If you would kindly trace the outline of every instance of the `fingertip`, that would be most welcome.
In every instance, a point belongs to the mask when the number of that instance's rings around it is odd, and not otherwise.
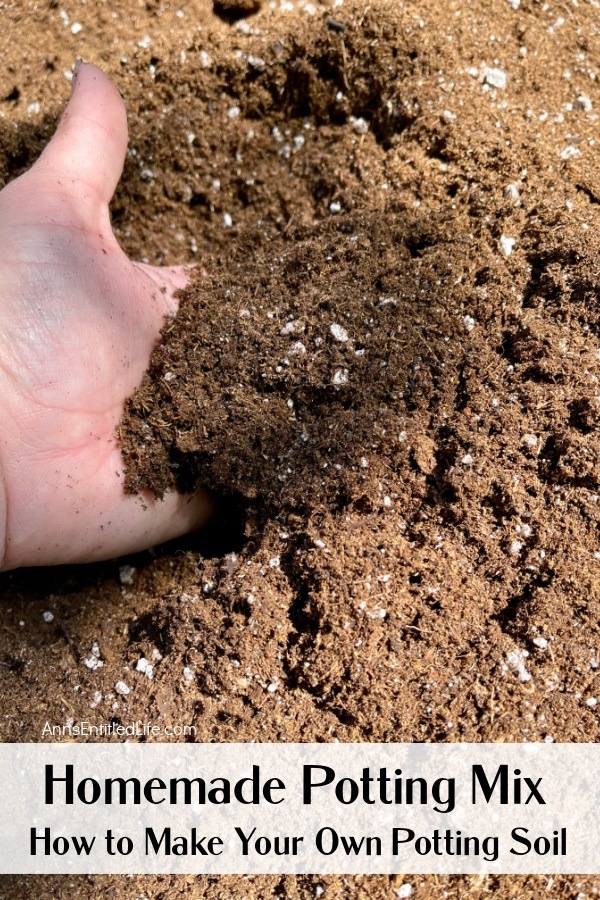
[[[184,534],[196,531],[208,524],[213,517],[216,511],[216,503],[213,496],[206,489],[202,489],[191,495],[180,495],[180,526],[182,530],[179,534]]]
[[[128,135],[126,108],[120,93],[107,75],[95,65],[77,60],[74,69],[71,98],[62,116],[55,134],[32,169],[41,174],[51,172],[53,176],[60,175],[63,192],[71,192],[82,212],[97,215],[100,208],[108,206],[122,172],[127,147]]]
[[[207,489],[201,488],[192,493],[180,493],[174,490],[169,490],[162,497],[158,497],[150,490],[143,490],[133,498],[142,512],[139,521],[140,527],[145,531],[151,530],[153,534],[152,543],[162,543],[200,529],[208,523],[216,511],[216,503],[211,493]]]
[[[95,83],[103,89],[113,94],[114,97],[118,97],[121,102],[123,102],[122,95],[114,83],[104,71],[93,63],[86,62],[81,58],[77,58],[73,67],[73,75],[71,83],[72,94],[83,85],[88,85]]]

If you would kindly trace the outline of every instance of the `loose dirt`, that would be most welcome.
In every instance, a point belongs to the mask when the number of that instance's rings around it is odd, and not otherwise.
[[[70,3],[32,12],[26,48],[24,15],[15,4],[7,12],[13,35],[0,85],[0,167],[5,181],[27,168],[50,135],[69,85],[64,75],[77,55],[105,66],[126,97],[131,149],[112,209],[114,227],[127,253],[153,263],[198,262],[177,317],[168,323],[141,388],[131,399],[120,430],[130,490],[211,487],[221,499],[218,517],[204,535],[104,566],[3,575],[0,647],[3,740],[50,740],[43,724],[146,721],[195,727],[198,741],[596,741],[600,736],[596,699],[600,694],[600,444],[598,434],[600,358],[600,158],[598,142],[600,32],[596,3],[507,2],[295,2],[218,4],[207,2],[184,5],[145,3],[132,10]],[[0,896],[311,897],[394,897],[406,881],[414,898],[576,896],[597,894],[596,878],[394,878],[105,878],[7,879]]]

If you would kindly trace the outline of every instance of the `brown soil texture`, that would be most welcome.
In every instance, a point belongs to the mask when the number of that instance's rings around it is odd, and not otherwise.
[[[76,55],[104,66],[124,94],[130,121],[130,151],[112,210],[115,231],[130,256],[155,263],[199,262],[177,317],[167,323],[143,384],[130,403],[120,431],[131,489],[211,486],[221,499],[216,519],[205,533],[130,559],[89,567],[11,573],[0,578],[1,740],[48,740],[43,724],[133,722],[194,725],[197,741],[596,741],[600,736],[596,699],[600,691],[600,444],[598,426],[600,359],[600,286],[599,19],[595,2],[344,0],[279,0],[271,4],[193,2],[183,5],[149,2],[49,6],[25,11],[20,3],[6,4],[0,111],[0,172],[5,182],[29,166],[49,137],[69,91],[66,76]],[[593,896],[600,886],[593,877],[279,877],[11,878],[0,883],[0,897],[315,897],[393,898],[405,879],[416,898]],[[135,667],[142,656],[155,664],[151,681]],[[125,697],[114,690],[121,679],[131,688]]]

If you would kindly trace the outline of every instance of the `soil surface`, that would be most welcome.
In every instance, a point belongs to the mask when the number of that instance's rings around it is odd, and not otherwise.
[[[0,88],[0,176],[5,182],[26,170],[49,138],[69,92],[68,75],[77,55],[104,66],[128,103],[131,148],[112,210],[114,229],[130,256],[154,263],[199,262],[177,317],[168,323],[141,388],[131,399],[120,430],[130,489],[210,486],[220,498],[219,512],[207,532],[129,559],[89,567],[19,572],[0,577],[0,738],[5,741],[54,740],[45,725],[146,722],[195,728],[195,734],[161,739],[209,741],[597,741],[600,657],[600,388],[600,31],[597,3],[488,0],[219,2],[81,4],[73,1],[25,10],[21,3],[5,3]],[[157,897],[347,897],[416,898],[594,896],[600,885],[593,877],[135,877],[65,877],[3,879],[0,898]]]

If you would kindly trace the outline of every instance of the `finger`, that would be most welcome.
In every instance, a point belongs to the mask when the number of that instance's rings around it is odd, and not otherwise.
[[[78,547],[77,538],[69,547],[69,552],[75,557],[71,561],[103,560],[144,550],[197,530],[207,523],[214,511],[214,502],[208,491],[202,490],[193,495],[184,495],[174,492],[167,492],[162,499],[156,498],[148,492],[143,496],[138,495],[130,496],[122,494],[122,484],[117,484],[115,493],[111,495],[110,485],[108,497],[113,501],[107,504],[106,509],[100,511],[100,519],[106,523],[102,532],[91,527],[87,534],[81,536]]]
[[[106,75],[94,65],[82,63],[74,76],[71,98],[54,135],[31,171],[37,175],[42,174],[57,185],[62,193],[69,193],[78,205],[80,211],[88,216],[96,216],[105,210],[111,199],[122,172],[127,145],[127,124],[125,106],[119,93]]]
[[[85,460],[77,471],[83,478],[73,478],[72,460],[63,473],[58,466],[55,479],[36,486],[36,504],[39,514],[35,519],[25,517],[21,522],[17,511],[14,518],[14,534],[19,537],[8,540],[4,568],[101,561],[140,551],[196,530],[205,524],[213,513],[214,503],[209,493],[202,490],[193,495],[168,492],[161,500],[147,492],[143,495],[125,495],[121,478],[116,477],[115,467],[122,464],[119,451],[115,450],[106,466],[87,477]],[[56,519],[57,505],[62,511],[49,537],[47,523]]]

